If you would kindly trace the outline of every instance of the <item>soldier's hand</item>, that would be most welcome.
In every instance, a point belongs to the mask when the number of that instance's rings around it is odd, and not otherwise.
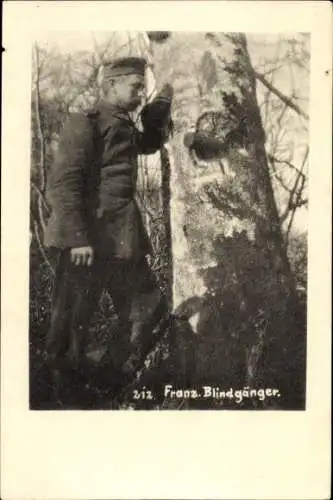
[[[71,248],[71,262],[75,265],[91,266],[93,262],[93,248],[91,246],[87,246],[83,247]]]

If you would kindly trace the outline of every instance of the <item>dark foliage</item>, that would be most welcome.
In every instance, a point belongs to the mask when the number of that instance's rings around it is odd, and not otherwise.
[[[255,380],[256,386],[280,388],[282,396],[280,400],[269,400],[257,403],[262,409],[271,407],[300,409],[304,407],[305,385],[305,364],[306,308],[304,291],[297,298],[283,295],[281,289],[279,276],[270,273],[271,263],[268,253],[247,239],[246,232],[227,237],[217,238],[214,244],[217,265],[201,270],[207,289],[204,297],[192,297],[176,311],[185,318],[198,313],[197,336],[193,339],[195,358],[195,371],[191,376],[193,386],[200,386],[204,384],[228,387],[238,387],[251,386]],[[252,366],[249,357],[257,348],[261,349],[260,338],[265,342],[258,366]],[[212,406],[234,407],[236,403],[215,402]],[[251,375],[252,368],[257,371]]]
[[[250,384],[247,369],[246,357],[257,341],[259,329],[263,329],[263,335],[270,338],[270,343],[266,344],[256,375],[257,383],[263,387],[279,387],[283,396],[280,400],[246,401],[236,405],[233,401],[210,401],[212,408],[224,409],[228,408],[245,409],[253,407],[264,409],[275,408],[300,409],[304,407],[305,371],[306,295],[304,291],[300,289],[298,300],[291,304],[294,299],[290,297],[282,297],[278,277],[268,272],[270,265],[269,256],[241,233],[228,238],[223,237],[217,238],[214,244],[214,251],[217,262],[216,266],[201,270],[208,290],[203,297],[193,297],[176,310],[176,319],[169,319],[166,329],[148,358],[149,366],[142,375],[140,380],[131,385],[120,401],[115,400],[112,393],[117,377],[111,366],[100,361],[91,364],[86,375],[90,382],[90,389],[81,394],[71,378],[72,393],[68,396],[73,407],[113,408],[130,406],[137,409],[156,407],[167,409],[173,407],[201,409],[197,401],[164,401],[163,396],[163,385],[171,382],[177,387],[199,387],[203,384],[238,387],[242,388]],[[52,277],[47,264],[43,262],[37,248],[33,247],[31,253],[30,306],[30,356],[31,378],[31,405],[37,407],[49,407],[52,403],[47,371],[43,363],[43,347],[49,320]],[[117,321],[110,297],[104,293],[92,323],[87,351],[100,356],[111,344],[116,354],[118,346],[112,344]],[[155,389],[160,398],[154,401],[133,401],[133,388],[145,386]],[[300,263],[304,242],[302,238],[298,241],[299,251],[294,260],[299,282],[304,282],[303,269]],[[194,335],[186,320],[198,313],[197,335]],[[162,261],[159,273],[161,287],[165,282]]]

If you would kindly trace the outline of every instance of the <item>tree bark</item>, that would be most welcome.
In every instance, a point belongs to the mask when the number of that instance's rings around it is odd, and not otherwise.
[[[166,292],[170,312],[173,308],[173,296],[172,292],[173,286],[173,270],[172,247],[172,239],[171,216],[170,210],[171,204],[171,166],[168,149],[164,146],[160,151],[161,173],[162,173],[161,180],[162,204],[162,209],[165,235],[165,239],[164,243],[166,247],[166,264],[167,288]]]
[[[228,147],[223,156],[224,175],[218,162],[211,162],[207,167],[208,177],[180,152],[179,144],[174,143],[174,159],[176,163],[172,176],[172,196],[171,203],[173,218],[174,296],[175,313],[191,325],[196,354],[195,371],[192,375],[193,383],[228,384],[232,387],[245,385],[277,388],[282,395],[279,405],[293,406],[302,404],[304,392],[304,319],[299,309],[295,283],[288,260],[270,176],[265,145],[265,136],[256,95],[256,76],[251,63],[245,35],[236,33],[227,35],[209,34],[219,43],[212,45],[212,53],[217,63],[217,86],[221,95],[221,127],[218,131],[219,139],[228,142]]]

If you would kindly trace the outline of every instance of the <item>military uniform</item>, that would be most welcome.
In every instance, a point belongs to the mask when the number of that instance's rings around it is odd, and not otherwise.
[[[149,341],[149,331],[162,309],[163,299],[155,279],[146,262],[146,254],[151,251],[149,242],[135,198],[137,174],[137,158],[139,154],[151,154],[157,151],[165,141],[166,124],[170,119],[171,87],[167,86],[142,111],[143,131],[139,131],[126,111],[102,99],[97,104],[89,113],[73,113],[63,127],[56,159],[48,176],[47,197],[52,210],[45,232],[45,246],[58,250],[51,318],[51,325],[47,341],[47,352],[55,364],[61,364],[68,350],[74,359],[80,359],[84,348],[84,340],[92,315],[96,309],[102,289],[109,290],[120,321],[120,336],[131,335],[130,351],[139,352],[142,360]],[[94,259],[92,267],[76,266],[70,262],[70,248],[89,246],[94,248]]]

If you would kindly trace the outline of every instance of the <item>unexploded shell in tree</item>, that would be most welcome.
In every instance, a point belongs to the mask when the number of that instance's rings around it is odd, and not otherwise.
[[[147,31],[148,38],[153,42],[158,43],[162,43],[167,40],[170,36],[171,34],[170,32],[162,31],[149,31],[148,33]]]

